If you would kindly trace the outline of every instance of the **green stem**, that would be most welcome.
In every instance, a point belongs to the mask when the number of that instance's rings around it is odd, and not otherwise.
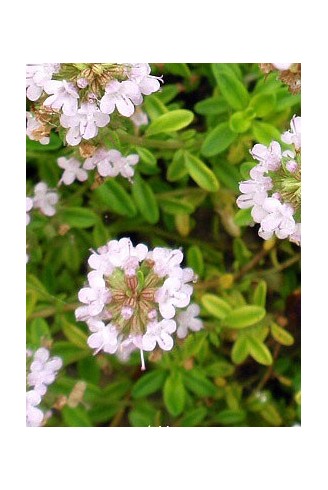
[[[60,308],[56,307],[49,307],[35,312],[30,315],[28,319],[40,318],[44,318],[53,316],[57,314],[62,314],[67,312],[74,311],[81,304],[77,303],[72,303],[74,304],[67,304]]]

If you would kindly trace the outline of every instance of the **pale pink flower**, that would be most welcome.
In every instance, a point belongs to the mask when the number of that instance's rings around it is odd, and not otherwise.
[[[137,84],[142,94],[148,95],[157,91],[160,89],[160,81],[163,82],[162,77],[157,77],[150,75],[151,71],[150,65],[147,63],[137,63],[135,64],[127,65],[127,72],[129,79]]]
[[[41,122],[33,116],[30,112],[26,112],[27,125],[26,129],[26,133],[30,140],[33,140],[38,141],[43,145],[45,145],[49,143],[50,139],[50,137],[46,136],[41,137],[37,136],[38,129],[39,131],[42,126],[43,126]]]
[[[73,83],[69,82],[65,80],[52,80],[44,83],[44,91],[51,96],[47,98],[43,103],[44,107],[49,107],[55,110],[59,110],[62,109],[63,114],[70,116],[74,116],[77,112],[79,95],[77,90]]]
[[[279,239],[283,239],[294,233],[295,229],[295,221],[293,217],[294,209],[288,204],[283,204],[273,197],[268,197],[263,203],[263,209],[266,214],[266,216],[262,218],[259,233],[260,236],[265,239],[269,239],[274,233]]]
[[[139,127],[143,125],[147,125],[149,121],[148,118],[147,114],[139,107],[138,106],[135,110],[134,114],[130,118],[133,123],[136,127]]]
[[[272,63],[274,67],[280,71],[282,71],[289,70],[292,65],[292,63]]]
[[[63,127],[68,129],[66,136],[66,140],[69,145],[74,146],[78,145],[81,142],[82,138],[86,140],[93,138],[98,134],[98,127],[104,127],[109,123],[110,119],[108,115],[101,112],[95,103],[89,102],[81,103],[81,107],[79,108],[74,116],[61,115],[60,122]]]
[[[103,113],[108,114],[113,113],[116,108],[120,114],[126,117],[130,117],[134,112],[134,105],[142,102],[142,97],[138,85],[129,80],[120,82],[116,80],[113,80],[108,83],[105,89],[105,93],[100,102],[100,108]]]
[[[267,148],[265,145],[259,144],[255,144],[250,152],[254,159],[258,160],[261,164],[264,170],[271,170],[276,171],[281,165],[281,160],[282,156],[280,144],[273,140]]]
[[[95,354],[102,350],[107,353],[112,354],[116,352],[118,345],[118,332],[115,326],[110,324],[106,326],[103,321],[96,320],[88,322],[89,329],[92,333],[89,337],[87,342],[89,346],[95,350]]]
[[[203,328],[203,323],[201,319],[197,318],[200,312],[200,307],[196,304],[192,303],[194,304],[190,304],[186,310],[178,313],[177,316],[177,322],[178,326],[177,331],[177,337],[182,339],[187,336],[189,330],[196,332]]]
[[[111,296],[109,291],[105,286],[105,282],[101,275],[97,271],[93,271],[88,274],[88,279],[90,287],[82,288],[79,292],[78,297],[81,302],[87,304],[87,311],[89,316],[93,317],[98,315],[102,311],[104,307],[110,300]]]
[[[26,65],[26,86],[27,88],[26,95],[29,100],[34,101],[38,100],[43,92],[45,83],[52,79],[53,74],[58,72],[60,65],[56,64],[32,64],[30,65]]]
[[[39,427],[43,421],[44,415],[41,409],[37,408],[37,406],[41,401],[41,397],[39,393],[34,390],[29,390],[31,391],[26,392],[26,427]]]
[[[61,157],[57,159],[57,163],[60,168],[64,169],[63,174],[58,184],[64,183],[65,185],[69,185],[73,183],[76,179],[81,182],[85,181],[88,177],[88,173],[84,170],[80,168],[82,164],[80,161],[73,157],[71,158]]]
[[[282,141],[288,144],[293,144],[296,150],[299,150],[301,147],[301,117],[297,116],[294,115],[290,123],[291,130],[289,131],[284,132],[282,136],[281,137]]]
[[[171,274],[173,270],[179,266],[183,259],[183,253],[179,249],[172,250],[160,247],[156,247],[153,251],[149,253],[148,257],[155,262],[154,270],[159,277],[163,277]]]
[[[27,377],[27,382],[29,386],[33,387],[36,392],[42,396],[46,393],[48,385],[52,384],[56,377],[58,371],[62,366],[62,360],[58,357],[50,357],[49,351],[45,348],[40,348],[34,353],[33,360],[30,366],[30,371]]]
[[[301,223],[296,223],[295,229],[291,235],[289,237],[289,241],[295,243],[300,246],[301,244]]]
[[[264,176],[264,169],[260,164],[251,169],[250,173],[251,179],[240,183],[239,188],[243,194],[237,198],[237,204],[239,208],[244,209],[252,207],[252,216],[255,222],[260,222],[262,214],[262,203],[268,196],[268,192],[272,187],[272,179],[268,176]]]
[[[148,351],[154,350],[157,343],[162,350],[167,351],[171,350],[174,344],[173,338],[170,335],[176,331],[176,324],[174,320],[169,320],[165,319],[159,322],[152,322],[148,324],[146,333],[142,336],[142,344],[143,350]]]
[[[56,191],[49,190],[47,184],[43,182],[41,182],[36,185],[34,189],[33,206],[35,208],[39,208],[42,213],[48,216],[53,216],[56,212],[55,206],[58,201],[58,195]]]

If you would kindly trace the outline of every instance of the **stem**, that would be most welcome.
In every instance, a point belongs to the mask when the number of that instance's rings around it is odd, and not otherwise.
[[[37,311],[33,313],[29,316],[29,319],[40,318],[44,318],[48,317],[53,316],[56,314],[62,314],[67,312],[74,311],[81,304],[77,303],[72,303],[74,304],[67,304],[60,308],[56,307],[50,307]]]
[[[301,254],[299,252],[298,254],[294,256],[282,263],[278,265],[277,266],[264,271],[259,271],[260,274],[266,274],[275,272],[279,272],[289,267],[298,262],[301,258]]]
[[[130,143],[139,146],[148,148],[167,149],[178,149],[183,147],[184,143],[179,141],[173,140],[166,141],[162,140],[148,139],[142,136],[142,137],[137,136],[122,132],[118,129],[117,134],[121,142],[126,143]]]

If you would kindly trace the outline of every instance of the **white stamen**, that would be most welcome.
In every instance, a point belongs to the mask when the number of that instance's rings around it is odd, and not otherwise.
[[[146,370],[144,358],[143,351],[144,350],[140,349],[141,363],[141,370],[144,371]]]

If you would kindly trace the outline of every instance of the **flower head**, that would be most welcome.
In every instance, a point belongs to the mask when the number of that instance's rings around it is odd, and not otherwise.
[[[175,318],[177,312],[188,306],[193,289],[191,283],[195,278],[192,269],[179,267],[183,257],[182,252],[158,247],[151,251],[143,244],[133,245],[129,238],[123,238],[118,241],[112,240],[92,254],[89,259],[89,264],[93,271],[88,274],[88,286],[81,289],[79,293],[79,300],[85,304],[76,310],[76,319],[86,321],[92,333],[87,342],[97,352],[102,351],[117,354],[124,359],[135,349],[141,350],[142,368],[144,368],[143,351],[152,351],[157,345],[164,350],[171,350],[174,342],[171,335],[177,328]]]

